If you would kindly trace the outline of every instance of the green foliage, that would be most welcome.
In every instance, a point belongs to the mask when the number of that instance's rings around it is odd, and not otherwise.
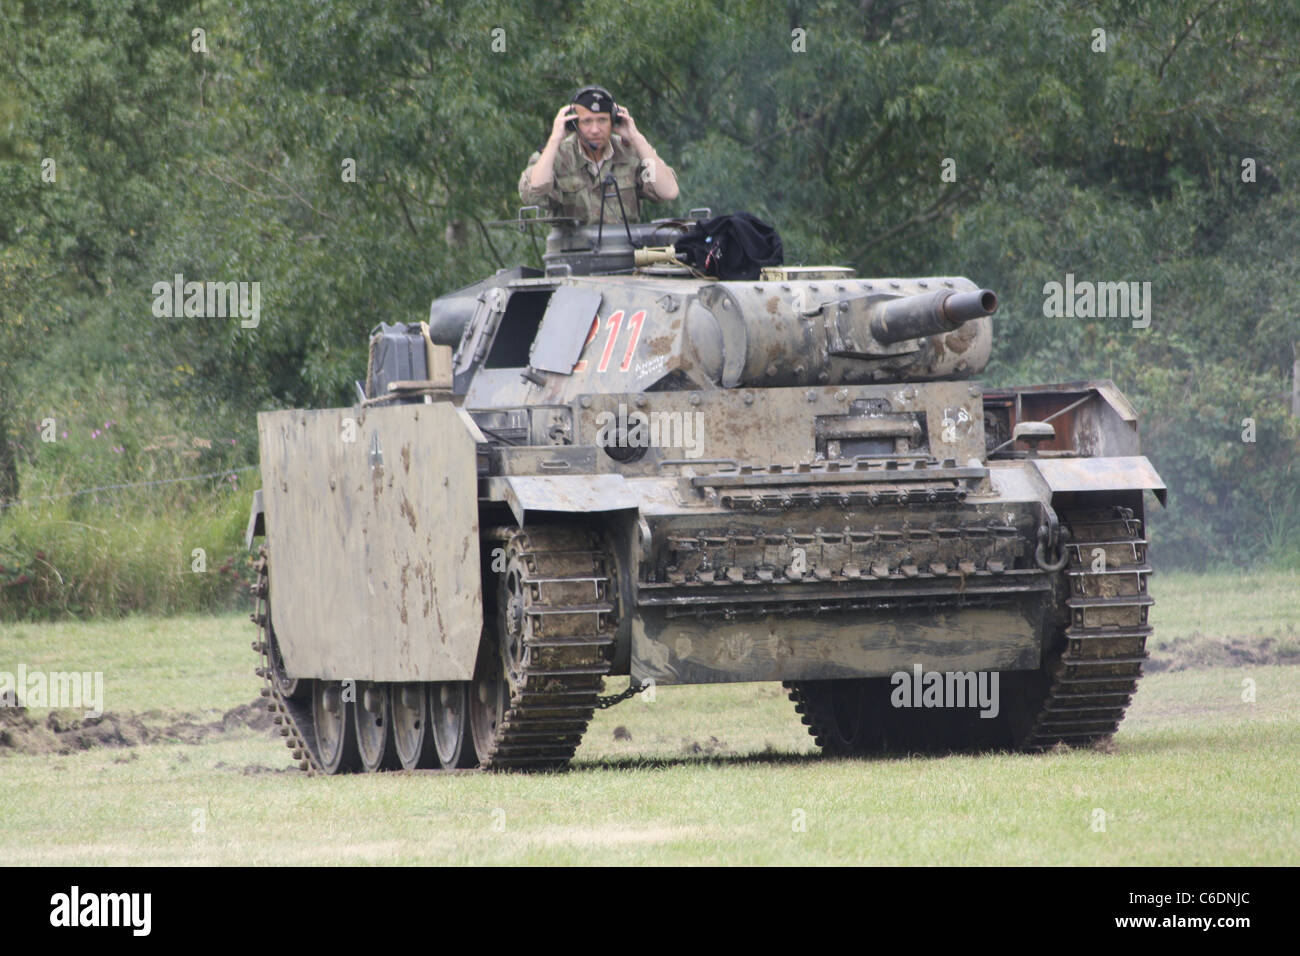
[[[59,501],[12,508],[0,524],[0,620],[26,620],[76,616],[115,615],[144,611],[163,614],[232,609],[248,602],[248,587],[252,582],[251,560],[242,543],[251,495],[209,488],[200,501],[183,508],[173,504],[153,512],[121,507],[110,493],[102,494],[91,509],[81,502]],[[203,549],[203,565],[196,565],[195,549]]]
[[[24,475],[23,501],[0,512],[0,620],[117,613],[139,610],[159,612],[227,609],[247,600],[246,587],[253,580],[243,539],[252,488],[259,482],[255,471],[179,483],[173,479],[227,471],[250,456],[241,439],[224,433],[186,430],[148,397],[102,375],[74,384],[60,383],[47,394],[23,396],[11,445]],[[193,549],[204,548],[203,571],[196,572]]]
[[[654,213],[681,214],[693,206],[752,211],[780,228],[790,262],[842,262],[871,275],[963,274],[997,290],[1002,300],[990,385],[1112,378],[1140,409],[1146,450],[1171,487],[1171,510],[1152,519],[1162,563],[1241,565],[1260,560],[1295,561],[1300,519],[1293,462],[1300,444],[1286,404],[1300,284],[1297,169],[1300,7],[1235,0],[1109,0],[1084,6],[1049,0],[837,4],[691,0],[412,4],[252,0],[216,7],[180,0],[11,2],[0,8],[0,497],[29,496],[131,473],[143,445],[126,445],[121,461],[81,460],[71,445],[37,461],[20,452],[42,401],[121,404],[94,382],[130,383],[120,422],[141,443],[161,415],[177,434],[236,438],[220,467],[251,463],[256,409],[349,402],[372,325],[422,317],[431,298],[514,262],[540,263],[536,241],[485,224],[514,214],[518,173],[570,90],[587,81],[609,85],[679,176],[682,197]],[[1152,325],[1043,317],[1044,283],[1077,278],[1152,283]],[[154,317],[152,285],[178,274],[189,280],[260,282],[261,322]],[[1256,420],[1257,442],[1241,442],[1242,419]],[[207,54],[191,49],[194,27],[206,30]],[[40,178],[45,157],[57,160],[57,181]],[[1242,160],[1254,161],[1255,182],[1242,181]]]

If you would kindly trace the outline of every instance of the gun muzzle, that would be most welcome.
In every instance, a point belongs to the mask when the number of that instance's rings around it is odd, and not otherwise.
[[[946,290],[896,299],[882,304],[870,322],[871,333],[879,342],[889,344],[953,331],[969,320],[993,314],[999,304],[994,291],[985,289],[974,292],[954,292]]]

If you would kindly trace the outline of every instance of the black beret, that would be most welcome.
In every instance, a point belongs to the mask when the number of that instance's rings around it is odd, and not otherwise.
[[[600,113],[608,113],[612,112],[613,101],[607,92],[597,90],[583,89],[575,96],[572,102],[582,106],[593,112]]]

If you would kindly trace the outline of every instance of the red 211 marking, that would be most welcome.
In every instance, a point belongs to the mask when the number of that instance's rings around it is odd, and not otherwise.
[[[607,371],[614,351],[615,342],[623,323],[624,311],[618,310],[610,315],[606,322],[607,336],[596,371],[603,373]],[[619,369],[624,372],[629,370],[646,314],[646,310],[639,310],[630,317],[627,323],[631,331]],[[593,322],[583,347],[584,352],[596,337],[600,327],[600,320],[597,315]],[[585,358],[579,360],[574,367],[574,372],[587,371],[588,363]]]
[[[611,315],[607,322],[608,335],[597,370],[600,374],[606,372],[609,361],[612,354],[614,342],[618,334],[624,313],[621,309]]]
[[[629,324],[631,331],[630,338],[619,371],[628,371],[639,338],[646,312],[645,310],[639,310],[630,317]]]

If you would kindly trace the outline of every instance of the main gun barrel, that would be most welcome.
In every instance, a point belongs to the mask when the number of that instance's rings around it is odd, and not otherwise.
[[[870,321],[870,331],[877,341],[888,344],[954,331],[967,321],[992,314],[998,306],[997,296],[992,290],[985,289],[972,292],[954,292],[946,290],[892,300],[879,306],[878,312]]]

